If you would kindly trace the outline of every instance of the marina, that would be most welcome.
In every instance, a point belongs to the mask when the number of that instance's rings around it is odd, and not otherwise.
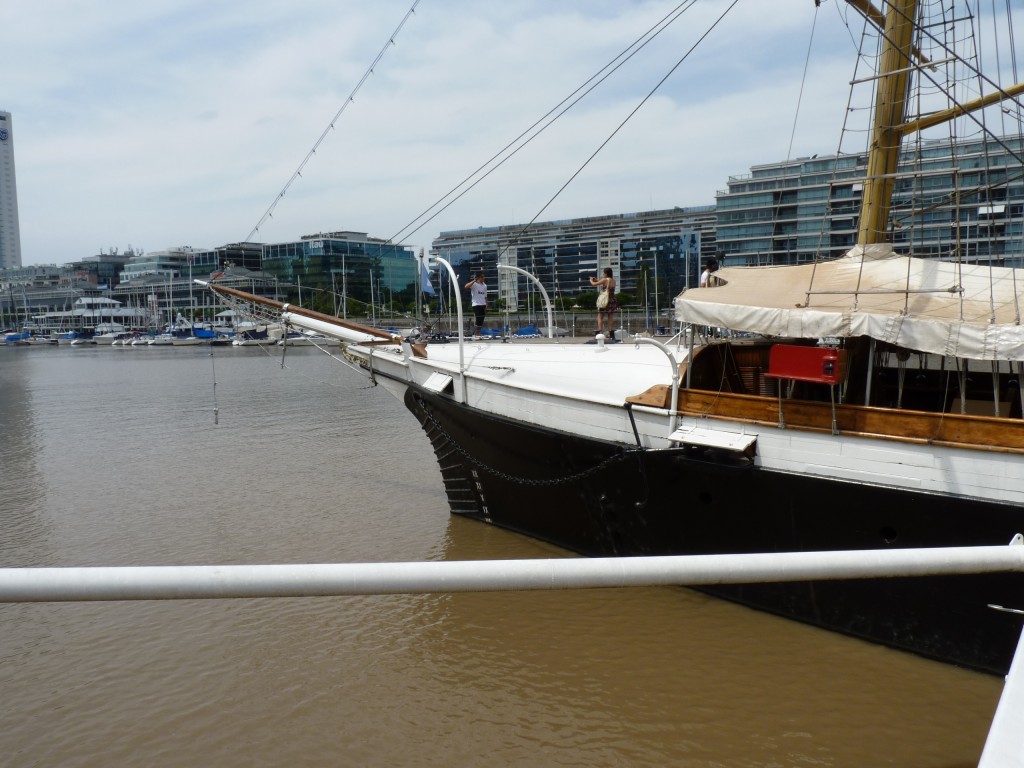
[[[1002,689],[1002,679],[944,665],[766,615],[680,587],[559,592],[76,604],[0,605],[0,682],[5,692],[1,746],[10,765],[290,764],[693,765],[976,765]],[[4,430],[0,551],[9,567],[484,560],[565,557],[569,552],[450,514],[441,479],[419,425],[383,391],[314,348],[289,349],[287,356],[227,348],[152,349],[143,356],[98,346],[87,352],[61,347],[43,353],[0,347],[0,418]]]

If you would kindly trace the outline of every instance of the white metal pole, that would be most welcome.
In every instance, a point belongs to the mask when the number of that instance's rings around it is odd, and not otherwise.
[[[1024,766],[1024,728],[1021,728],[1021,719],[1024,714],[1024,633],[1022,633],[999,701],[979,763],[979,768],[1007,768]]]
[[[654,273],[654,288],[655,310],[655,320],[654,325],[655,333],[660,322],[660,302],[659,291],[658,268],[658,250],[656,246],[653,251]]]
[[[450,276],[450,284],[455,287],[455,296],[457,312],[459,351],[459,365],[460,377],[462,381],[462,401],[467,402],[467,386],[465,373],[464,354],[464,341],[463,314],[461,298],[462,285],[456,285],[457,279],[454,269],[448,261],[438,256],[436,261],[445,267]]]
[[[642,557],[322,564],[32,568],[0,568],[0,602],[29,602],[281,597],[592,588],[673,585],[699,585],[940,575],[1024,571],[1024,547],[1018,534],[1011,546]]]

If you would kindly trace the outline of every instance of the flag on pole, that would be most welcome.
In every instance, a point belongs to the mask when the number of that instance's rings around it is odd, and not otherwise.
[[[431,296],[435,296],[435,292],[430,282],[429,274],[424,262],[420,259],[421,275],[421,291]]]

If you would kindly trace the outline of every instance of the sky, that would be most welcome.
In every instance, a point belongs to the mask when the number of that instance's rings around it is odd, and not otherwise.
[[[204,248],[242,241],[285,242],[318,232],[355,231],[425,249],[441,231],[711,204],[730,176],[747,174],[752,165],[837,151],[861,21],[843,2],[800,0],[710,0],[683,3],[680,18],[537,139],[422,227],[409,224],[676,8],[680,0],[420,0],[403,25],[414,0],[146,0],[4,0],[0,87],[0,109],[12,112],[23,264],[60,264],[114,249],[154,251],[180,246]],[[620,130],[616,129],[681,59],[680,65]],[[358,85],[382,50],[372,74]]]

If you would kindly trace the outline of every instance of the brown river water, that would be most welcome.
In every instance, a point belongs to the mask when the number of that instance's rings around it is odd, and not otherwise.
[[[403,596],[0,605],[0,766],[661,766],[971,766],[978,762],[1003,681],[810,628],[678,588]],[[247,348],[0,348],[0,567],[405,561],[558,557],[568,554],[523,537],[450,516],[434,457],[416,421],[388,394],[314,348],[289,349],[286,356]]]

